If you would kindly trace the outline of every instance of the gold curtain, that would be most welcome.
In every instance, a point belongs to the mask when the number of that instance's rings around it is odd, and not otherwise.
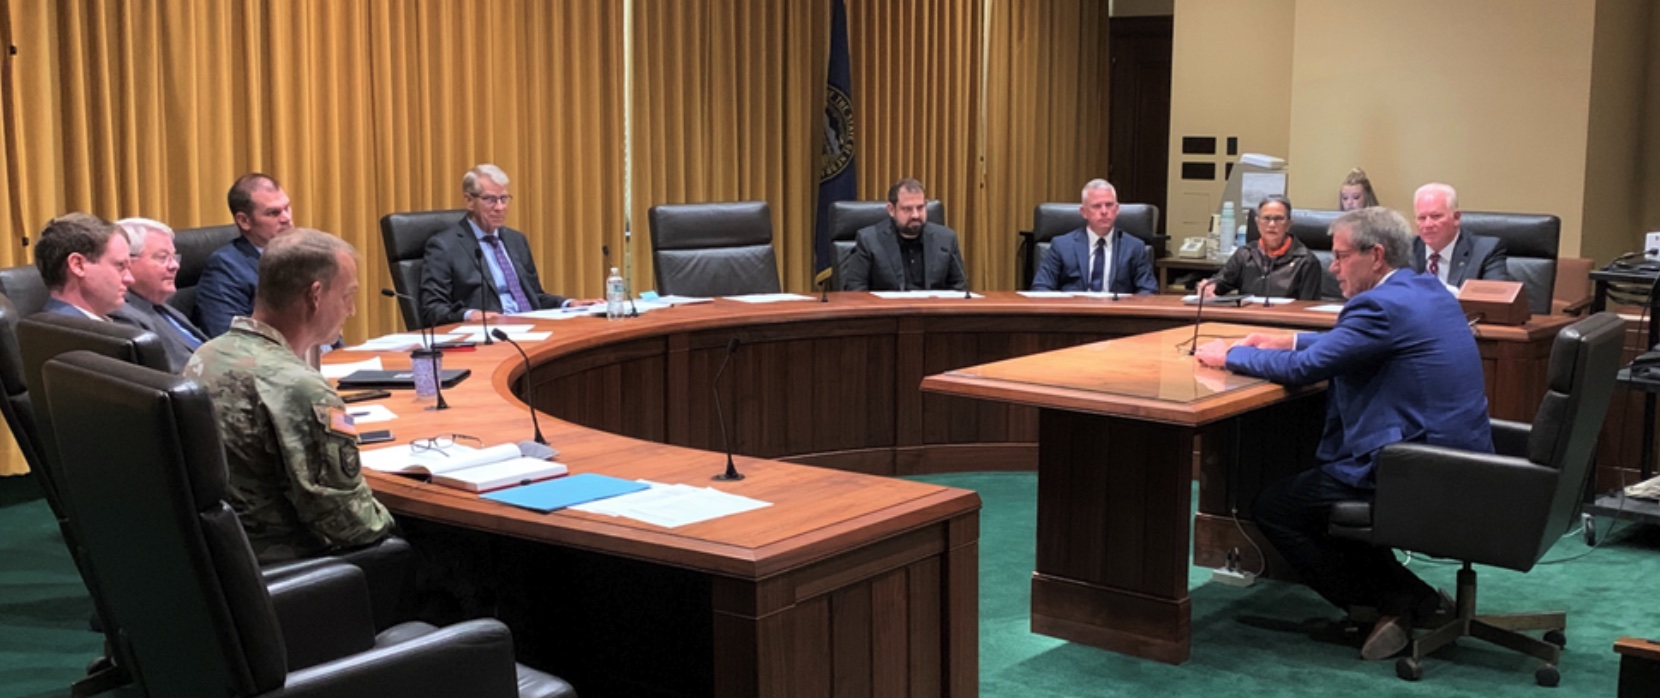
[[[229,223],[224,191],[238,174],[259,169],[282,180],[294,203],[296,224],[338,233],[362,252],[360,311],[346,326],[348,341],[401,329],[397,308],[377,291],[390,283],[377,221],[388,212],[459,208],[461,174],[474,163],[494,162],[509,172],[515,196],[508,222],[530,236],[544,283],[553,292],[598,297],[603,281],[599,246],[620,244],[623,220],[622,5],[614,0],[356,1],[161,0],[93,1],[11,0],[8,14],[17,51],[11,76],[15,140],[7,144],[10,193],[0,205],[0,220],[23,222],[0,250],[3,267],[32,262],[21,240],[64,211],[87,211],[110,219],[144,215],[180,228]],[[10,439],[0,457],[0,474],[23,471],[23,460]]]
[[[223,192],[238,174],[258,169],[281,179],[293,199],[297,223],[339,234],[363,252],[361,311],[346,327],[349,341],[400,329],[396,305],[375,292],[390,283],[377,223],[386,212],[460,208],[459,177],[472,164],[494,161],[514,180],[509,224],[527,232],[549,291],[598,297],[604,279],[600,246],[621,250],[625,220],[632,223],[636,288],[653,287],[646,210],[657,203],[762,200],[771,203],[783,285],[809,292],[830,0],[421,0],[11,0],[5,11],[17,46],[7,96],[12,100],[0,216],[15,228],[0,252],[0,266],[31,263],[22,242],[55,215],[78,209],[110,218],[143,215],[183,228],[227,223]],[[914,175],[947,204],[949,224],[959,232],[974,289],[1008,289],[1014,284],[1014,232],[1028,227],[1033,204],[1073,199],[1084,180],[1106,174],[1106,7],[1096,0],[847,0],[862,199],[880,199],[894,179]],[[632,83],[624,85],[624,14],[631,15]],[[0,474],[23,469],[14,444],[6,443]],[[632,155],[632,177],[624,182],[624,137]],[[633,119],[625,134],[625,99]]]
[[[1083,184],[1092,178],[1107,178],[1109,83],[1110,68],[1106,3],[1095,0],[993,0],[991,10],[986,90],[993,98],[987,100],[985,205],[987,235],[999,246],[991,258],[978,264],[993,267],[990,288],[1012,288],[1016,277],[1015,232],[1032,228],[1034,206],[1043,202],[1078,202]]]

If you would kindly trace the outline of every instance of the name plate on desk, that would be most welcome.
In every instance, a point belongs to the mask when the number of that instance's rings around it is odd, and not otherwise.
[[[1482,322],[1509,325],[1523,325],[1532,317],[1524,287],[1519,281],[1469,280],[1464,283],[1457,296],[1466,315],[1479,315]]]

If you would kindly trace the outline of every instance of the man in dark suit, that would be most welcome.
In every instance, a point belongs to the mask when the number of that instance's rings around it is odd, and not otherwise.
[[[425,246],[419,299],[425,321],[434,325],[476,320],[487,313],[490,317],[542,309],[591,305],[600,301],[569,299],[543,291],[527,239],[522,232],[503,226],[510,199],[508,176],[496,165],[482,164],[464,174],[462,186],[468,214],[452,228],[435,234]]]
[[[1434,277],[1410,269],[1411,234],[1404,218],[1392,211],[1375,207],[1348,212],[1333,222],[1333,269],[1348,299],[1333,329],[1325,333],[1252,334],[1230,349],[1218,340],[1205,344],[1196,355],[1200,363],[1295,386],[1329,380],[1327,420],[1316,455],[1321,466],[1265,487],[1253,505],[1258,527],[1312,588],[1340,608],[1363,606],[1377,609],[1381,616],[1362,646],[1363,658],[1387,658],[1407,646],[1412,620],[1446,610],[1440,595],[1398,562],[1391,549],[1327,536],[1330,507],[1339,501],[1371,501],[1374,496],[1374,459],[1378,449],[1395,442],[1414,442],[1487,453],[1493,451],[1480,355],[1457,302]]]
[[[134,281],[129,271],[128,241],[117,227],[98,217],[82,213],[71,213],[51,220],[39,236],[35,251],[35,262],[50,296],[41,311],[102,320],[123,304],[127,287]]]
[[[1080,211],[1087,223],[1084,227],[1053,239],[1032,284],[1032,290],[1047,290],[1150,294],[1157,292],[1149,250],[1143,241],[1114,227],[1119,208],[1115,187],[1103,179],[1094,179],[1084,186]]]
[[[141,218],[128,218],[117,222],[130,244],[130,268],[133,281],[127,290],[125,305],[110,314],[112,320],[152,332],[160,339],[172,371],[180,372],[193,352],[207,340],[206,335],[178,310],[166,303],[176,292],[176,276],[181,262],[174,243],[174,233],[170,227],[157,221]]]
[[[1496,238],[1471,234],[1460,230],[1461,213],[1458,206],[1456,189],[1443,183],[1430,183],[1419,188],[1415,194],[1414,203],[1418,235],[1413,244],[1413,269],[1432,274],[1445,285],[1455,289],[1471,279],[1514,281],[1508,272],[1506,251],[1502,241]]]
[[[918,180],[906,178],[894,183],[887,192],[888,219],[858,231],[853,251],[847,260],[843,288],[850,291],[877,290],[881,291],[946,289],[964,290],[967,283],[956,234],[950,228],[926,221],[927,197],[923,186]]]
[[[227,203],[242,236],[215,251],[211,256],[198,282],[195,323],[210,337],[222,335],[229,329],[233,317],[250,315],[253,311],[259,259],[265,246],[276,236],[293,228],[291,201],[279,183],[270,176],[256,172],[240,176],[227,193]]]

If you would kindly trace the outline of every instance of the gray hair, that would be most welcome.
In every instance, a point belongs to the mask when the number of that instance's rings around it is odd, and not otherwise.
[[[162,235],[170,239],[175,239],[175,232],[166,224],[147,218],[133,217],[119,220],[115,224],[126,234],[130,247],[130,256],[135,257],[141,256],[149,235],[154,234]]]
[[[1449,210],[1454,212],[1459,211],[1458,197],[1456,189],[1446,183],[1432,182],[1421,186],[1415,191],[1414,201],[1428,193],[1435,193],[1444,195],[1446,199]]]
[[[1383,246],[1385,263],[1392,269],[1410,268],[1412,264],[1412,246],[1413,236],[1410,225],[1404,217],[1396,211],[1382,207],[1368,207],[1343,213],[1330,226],[1329,231],[1333,236],[1339,228],[1349,231],[1351,243],[1357,252],[1365,252],[1379,246]]]
[[[481,193],[482,189],[479,183],[480,177],[487,177],[503,188],[509,186],[509,179],[505,172],[496,165],[485,163],[476,166],[465,173],[462,183],[464,195],[475,196]]]
[[[1091,180],[1085,184],[1081,192],[1081,203],[1087,201],[1090,191],[1093,190],[1105,189],[1113,193],[1116,199],[1116,188],[1105,179],[1098,178]]]

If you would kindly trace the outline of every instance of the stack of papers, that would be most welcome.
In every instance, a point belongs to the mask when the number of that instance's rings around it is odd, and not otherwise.
[[[409,444],[359,452],[362,466],[376,471],[430,477],[434,484],[472,492],[485,492],[528,484],[564,475],[568,470],[563,463],[524,457],[516,444],[504,444],[476,450],[458,443],[439,450],[415,450]]]
[[[871,295],[886,299],[925,299],[932,298],[955,299],[964,299],[966,294],[962,291],[948,290],[921,290],[899,291],[870,291]],[[983,298],[978,294],[969,294],[970,298]]]
[[[498,324],[493,322],[487,327],[492,333],[498,329],[506,334],[516,342],[536,342],[543,341],[551,337],[552,332],[533,332],[534,324],[516,324],[506,323]],[[485,327],[481,324],[468,324],[456,327],[452,333],[468,336],[468,340],[478,344],[484,344],[486,337]]]
[[[729,296],[724,297],[730,300],[754,304],[796,301],[817,301],[816,297],[790,293],[768,293],[764,294],[752,294]]]
[[[426,340],[420,333],[397,333],[371,339],[359,345],[344,348],[345,351],[384,352],[397,351],[411,351],[425,346]],[[460,334],[436,334],[432,341],[438,343],[463,340],[465,335]]]
[[[350,363],[342,363],[324,364],[320,366],[320,372],[326,378],[337,379],[346,377],[360,370],[369,370],[376,371],[385,370],[379,356],[367,360]]]
[[[633,493],[570,507],[575,510],[591,513],[625,517],[668,528],[672,528],[771,506],[771,503],[724,492],[711,487],[697,487],[681,484],[672,485],[645,481],[639,481],[646,489]]]
[[[544,513],[576,505],[646,489],[646,484],[593,473],[585,473],[483,495],[482,498]]]

